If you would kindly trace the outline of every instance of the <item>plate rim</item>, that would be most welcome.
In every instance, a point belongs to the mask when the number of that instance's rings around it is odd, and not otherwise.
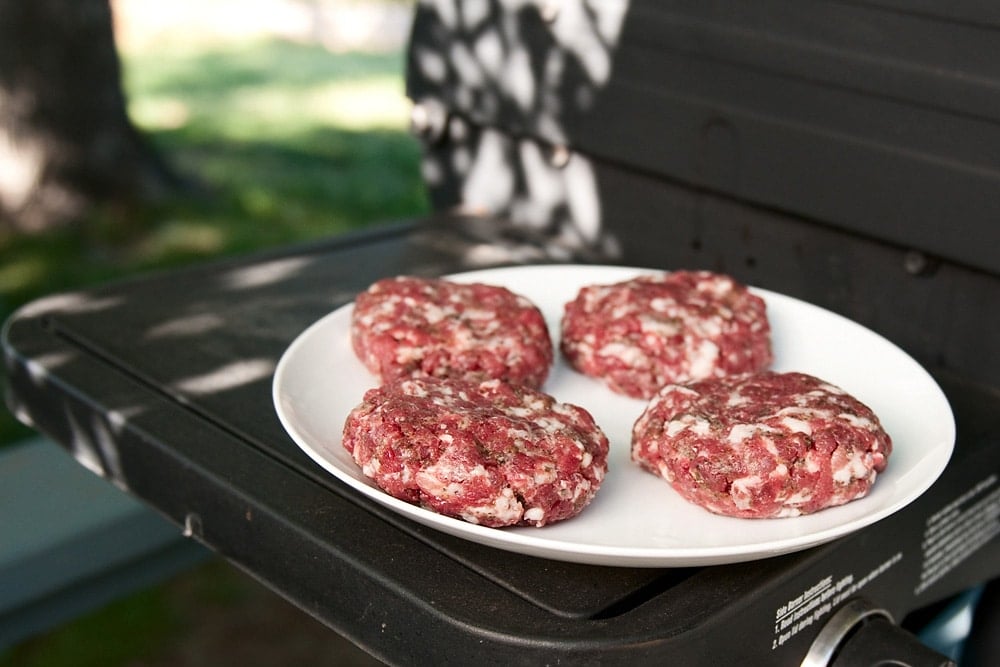
[[[765,298],[794,302],[797,307],[805,306],[876,338],[896,351],[926,380],[946,407],[950,422],[946,425],[947,441],[922,456],[917,467],[932,465],[932,473],[925,476],[903,496],[861,518],[781,539],[752,544],[750,548],[734,554],[732,545],[686,547],[682,546],[622,546],[547,539],[542,528],[489,528],[442,515],[391,496],[373,484],[350,475],[322,454],[300,430],[291,417],[291,407],[285,407],[282,381],[298,350],[335,318],[346,316],[353,307],[353,300],[330,311],[305,327],[282,352],[274,371],[271,390],[273,405],[282,426],[293,441],[311,460],[334,477],[371,500],[407,518],[450,535],[502,550],[569,562],[620,567],[681,567],[743,562],[798,551],[822,544],[865,528],[901,510],[922,495],[943,472],[954,451],[956,430],[953,410],[939,384],[919,362],[884,336],[845,316],[807,301],[771,290],[748,285],[751,291]],[[625,276],[643,273],[670,273],[664,269],[607,264],[578,264],[545,263],[494,267],[444,274],[442,278],[467,282],[495,276],[499,273],[535,271],[603,272]],[[745,519],[712,515],[713,519],[724,519],[735,522],[756,521],[795,521],[798,517],[774,519]],[[521,531],[529,531],[539,531],[538,535]]]

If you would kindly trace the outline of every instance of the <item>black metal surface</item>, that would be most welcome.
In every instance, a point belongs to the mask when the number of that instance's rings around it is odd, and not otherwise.
[[[3,342],[12,381],[8,400],[15,412],[68,447],[77,457],[98,461],[107,476],[156,507],[185,530],[386,661],[403,664],[454,663],[536,664],[545,661],[620,663],[666,660],[726,662],[735,641],[749,662],[784,664],[800,660],[827,610],[823,605],[862,592],[897,617],[996,575],[1000,541],[993,538],[931,586],[921,587],[923,536],[930,516],[986,480],[980,495],[995,490],[999,458],[996,391],[956,378],[941,378],[960,415],[960,445],[953,464],[929,494],[903,512],[853,536],[805,552],[743,564],[678,570],[611,568],[570,564],[516,555],[451,538],[412,523],[357,496],[308,460],[283,433],[271,406],[269,369],[299,331],[387,270],[446,270],[441,256],[423,249],[422,227],[408,225],[297,250],[171,274],[33,304],[6,324]],[[830,592],[804,615],[781,617],[778,610],[817,585]],[[214,386],[208,380],[220,368],[243,382]],[[440,232],[451,224],[444,218],[435,221]]]
[[[737,646],[742,664],[798,664],[833,610],[860,595],[898,619],[1000,575],[1000,358],[990,338],[1000,319],[1000,203],[997,14],[985,5],[838,1],[805,4],[771,0],[746,7],[723,3],[628,3],[552,4],[484,3],[419,3],[408,73],[409,92],[424,108],[425,174],[438,211],[457,206],[470,215],[447,214],[309,245],[34,302],[6,323],[2,343],[11,381],[6,400],[15,413],[284,596],[388,662],[403,664],[669,663],[730,665]],[[547,561],[484,547],[419,526],[358,496],[312,463],[283,432],[271,405],[271,373],[281,353],[304,328],[382,276],[404,273],[435,275],[489,264],[552,261],[604,261],[662,268],[707,268],[829,308],[880,332],[934,370],[955,410],[959,439],[952,462],[933,488],[906,509],[859,532],[811,550],[747,563],[686,569],[612,568]],[[595,35],[586,49],[572,40]],[[614,7],[629,9],[615,24]]]
[[[477,133],[465,127],[500,128],[521,142],[533,139],[545,145],[567,146],[598,161],[621,165],[666,180],[766,207],[996,273],[1000,268],[996,247],[1000,247],[1000,171],[996,157],[1000,148],[1000,31],[995,8],[979,3],[954,4],[771,0],[744,5],[714,2],[636,0],[624,3],[593,3],[589,10],[569,11],[578,3],[555,4],[549,21],[537,5],[494,3],[481,21],[452,16],[432,3],[419,4],[407,77],[409,94],[416,100],[435,100],[460,120],[458,133],[445,133],[438,141],[460,143],[465,154],[478,152]],[[466,161],[439,161],[436,166],[458,183],[429,182],[441,202],[462,197],[469,178]],[[523,56],[528,65],[516,72],[531,84],[511,85],[514,75],[491,61],[498,50],[504,57]],[[951,233],[938,233],[944,223]]]

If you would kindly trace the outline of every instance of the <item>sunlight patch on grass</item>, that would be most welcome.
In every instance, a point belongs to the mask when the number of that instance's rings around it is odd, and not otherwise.
[[[363,82],[351,82],[340,84],[330,84],[314,91],[303,100],[305,108],[312,116],[331,125],[353,130],[391,129],[404,130],[407,126],[411,104],[404,95],[397,80],[372,80]]]
[[[134,60],[126,71],[130,89],[129,114],[139,127],[152,131],[192,128],[213,138],[246,141],[277,141],[313,130],[333,127],[353,131],[390,130],[405,133],[411,104],[404,92],[401,58],[388,54],[330,54],[317,49],[277,42],[257,43],[254,48],[231,45],[200,57],[178,58],[163,62],[147,57]]]
[[[24,289],[28,286],[43,279],[49,267],[42,257],[36,256],[30,256],[0,263],[0,294],[14,293]]]
[[[138,124],[149,129],[177,129],[196,122],[217,137],[238,140],[278,140],[316,128],[334,127],[354,131],[367,131],[381,129],[405,131],[411,103],[401,92],[399,79],[384,78],[357,82],[331,82],[324,85],[291,90],[276,86],[240,89],[218,96],[210,112],[174,97],[151,97],[132,105],[129,112]]]
[[[227,246],[227,236],[224,229],[215,223],[203,223],[188,221],[170,221],[153,230],[137,248],[135,256],[144,261],[153,261],[176,255],[185,255],[208,256],[222,251]]]
[[[191,112],[190,105],[183,100],[175,97],[146,97],[132,101],[129,105],[129,113],[134,122],[141,126],[151,130],[169,130],[183,128],[191,120]]]
[[[255,0],[250,3],[239,0],[173,0],[167,3],[154,0],[111,0],[115,15],[116,41],[124,52],[131,54],[150,53],[169,49],[174,53],[206,48],[222,42],[244,41],[271,36],[319,46],[337,52],[360,48],[383,50],[398,49],[406,40],[412,11],[410,3],[397,0]]]

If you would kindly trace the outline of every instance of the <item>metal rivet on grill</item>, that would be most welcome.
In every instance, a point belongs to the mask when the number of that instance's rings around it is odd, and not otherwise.
[[[934,273],[940,262],[934,258],[930,257],[919,251],[911,250],[905,253],[903,259],[903,265],[904,269],[908,274],[916,276],[925,276]]]
[[[196,512],[188,512],[185,517],[183,532],[182,533],[184,537],[190,538],[201,539],[203,535],[203,531],[201,518]]]

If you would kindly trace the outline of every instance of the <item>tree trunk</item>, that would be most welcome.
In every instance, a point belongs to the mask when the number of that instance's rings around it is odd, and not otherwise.
[[[113,35],[112,16],[109,0],[0,0],[0,224],[31,232],[76,221],[99,205],[130,206],[161,195],[179,184],[128,119],[121,84],[121,72]]]

